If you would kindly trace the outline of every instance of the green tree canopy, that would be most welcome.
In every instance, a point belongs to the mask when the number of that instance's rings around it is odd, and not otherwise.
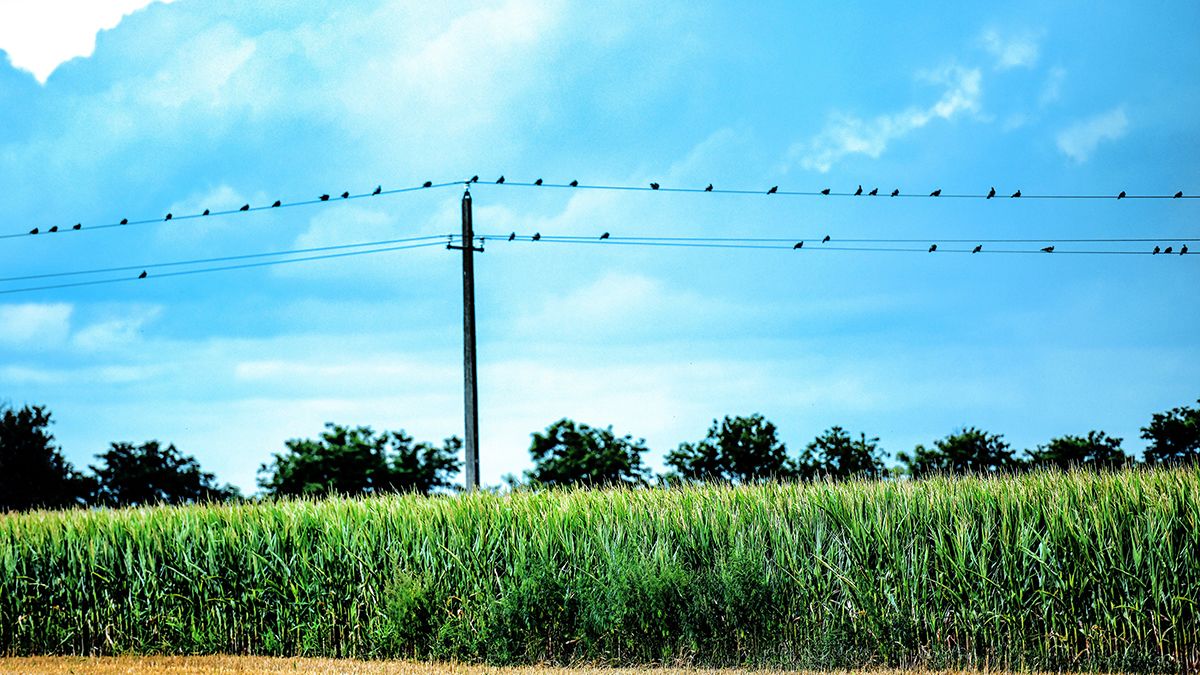
[[[41,508],[62,508],[86,504],[91,492],[92,482],[75,470],[53,443],[54,437],[49,431],[51,415],[44,406],[25,406],[18,410],[5,405],[0,407],[0,511],[12,510],[19,511]]]
[[[885,474],[883,459],[884,454],[878,445],[879,438],[869,438],[863,433],[856,439],[839,426],[834,426],[808,444],[801,454],[798,465],[801,474],[807,478],[827,477],[837,479],[854,477],[877,478]]]
[[[459,453],[463,443],[456,437],[446,439],[441,447],[424,442],[418,443],[403,431],[376,433],[368,427],[347,427],[329,423],[318,439],[294,439],[286,442],[286,452],[274,454],[271,462],[260,467],[258,484],[274,496],[323,495],[333,493],[353,495],[392,492],[412,492],[427,494],[453,486],[452,479],[460,470]]]
[[[96,456],[100,464],[91,468],[97,482],[95,500],[97,504],[116,507],[155,504],[177,504],[228,500],[238,496],[237,488],[217,485],[213,474],[202,471],[198,462],[194,457],[181,453],[172,443],[164,447],[155,439],[138,445],[120,442],[111,444],[110,449]]]
[[[1144,455],[1146,463],[1194,463],[1200,460],[1200,400],[1197,400],[1198,407],[1179,407],[1166,412],[1153,414],[1151,423],[1142,429],[1141,437],[1151,442]]]
[[[1039,467],[1055,467],[1063,469],[1076,468],[1119,468],[1130,463],[1133,459],[1121,449],[1122,439],[1108,436],[1104,432],[1090,431],[1083,437],[1070,435],[1054,438],[1045,445],[1040,445],[1034,450],[1028,451],[1030,464]]]
[[[919,444],[912,453],[900,452],[897,457],[906,468],[907,473],[917,478],[939,473],[956,474],[977,474],[1019,469],[1022,465],[1014,456],[1013,452],[1000,434],[990,434],[970,426],[935,442],[932,449]]]
[[[668,454],[665,462],[674,472],[667,477],[692,481],[725,481],[737,483],[753,483],[768,480],[794,477],[798,474],[796,465],[787,457],[785,445],[778,439],[776,427],[760,415],[756,414],[748,417],[726,417],[719,423],[714,419],[705,438],[697,443],[682,443]]]
[[[555,486],[576,485],[599,486],[644,484],[649,477],[649,469],[642,464],[642,456],[647,450],[643,439],[634,440],[630,435],[617,437],[611,427],[596,428],[564,418],[549,425],[544,432],[532,434],[530,453],[535,464],[534,469],[525,473],[527,481],[536,485]]]

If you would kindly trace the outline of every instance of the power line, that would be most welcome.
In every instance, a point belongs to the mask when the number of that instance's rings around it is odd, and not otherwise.
[[[830,187],[812,191],[796,190],[783,190],[776,187],[757,189],[737,189],[709,187],[668,187],[655,183],[647,185],[592,184],[570,183],[549,183],[539,179],[533,182],[510,181],[473,183],[478,186],[513,187],[535,187],[592,190],[682,193],[703,193],[737,195],[765,195],[823,197],[861,197],[865,199],[904,198],[924,198],[1002,200],[1023,199],[1045,200],[1050,199],[1073,200],[1176,199],[1197,199],[1200,195],[1182,193],[1131,195],[1122,192],[1118,194],[1024,194],[1018,191],[1009,195],[981,193],[944,193],[939,189],[929,192],[908,193],[894,188],[873,194],[869,192],[833,191]]]
[[[0,290],[0,294],[8,294],[65,288],[107,284],[199,274],[269,266],[293,263],[348,257],[444,245],[440,240],[429,242],[363,250],[279,260],[186,270],[157,274],[153,276],[137,277],[130,276],[33,287]],[[447,238],[444,234],[438,239]]]
[[[945,239],[933,237],[904,239],[900,238],[852,238],[830,237],[831,242],[864,243],[927,243],[935,241],[945,243],[1081,243],[1200,242],[1200,237],[1166,237],[1117,238],[1061,238],[1057,237],[1022,239]],[[604,237],[603,241],[668,241],[691,242],[739,242],[792,243],[800,241],[820,241],[824,235],[793,237],[689,237],[667,236],[614,236]],[[559,240],[601,240],[598,236],[562,235],[544,235],[544,237]],[[484,234],[476,237],[494,240],[505,239],[510,235],[500,234]]]
[[[242,207],[216,211],[206,210],[200,213],[176,215],[168,212],[165,217],[159,217],[134,220],[124,219],[120,221],[93,225],[85,225],[81,222],[73,225],[59,227],[55,226],[50,230],[42,231],[40,227],[27,232],[0,234],[0,239],[7,239],[54,234],[70,234],[115,228],[225,216],[241,213],[248,213],[311,205],[337,203],[358,199],[407,193],[429,189],[434,189],[457,185],[461,185],[463,181],[455,181],[436,183],[427,181],[421,185],[389,190],[378,188],[374,191],[357,194],[341,193],[346,196],[331,196],[327,194],[315,199],[286,202],[279,201],[270,205],[254,206],[247,204]]]
[[[279,256],[388,245],[436,239],[445,240],[449,235],[428,235],[425,236],[326,246],[208,258],[103,268],[48,273],[8,277],[0,277],[0,282],[6,282],[105,273],[138,270],[147,270],[168,267],[181,266]]]

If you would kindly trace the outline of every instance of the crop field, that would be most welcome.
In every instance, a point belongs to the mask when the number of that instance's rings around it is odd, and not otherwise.
[[[625,490],[542,491],[430,498],[397,497],[36,513],[0,517],[0,655],[214,654],[453,661],[462,663],[854,668],[871,666],[1174,671],[1200,667],[1200,468],[1102,473],[1035,473],[1011,477]]]

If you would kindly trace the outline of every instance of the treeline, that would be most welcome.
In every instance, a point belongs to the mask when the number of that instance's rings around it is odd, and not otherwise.
[[[748,484],[774,480],[787,481],[1019,472],[1037,468],[1116,469],[1140,463],[1122,449],[1122,440],[1097,431],[1053,438],[1044,445],[1018,452],[999,435],[970,427],[896,455],[893,463],[874,437],[833,426],[792,455],[779,437],[775,425],[758,414],[715,419],[702,440],[682,443],[665,456],[666,472],[656,476],[645,463],[646,441],[564,418],[533,434],[530,452],[534,467],[522,475],[504,477],[511,487],[640,485],[715,482]],[[113,442],[85,472],[75,469],[63,456],[50,431],[51,414],[43,405],[0,408],[0,511],[87,506],[127,506],[224,501],[243,497],[234,486],[218,484],[213,474],[203,471],[195,458],[155,440],[139,443]],[[258,486],[267,497],[406,492],[425,494],[455,490],[463,442],[455,436],[438,445],[417,441],[403,431],[377,433],[370,428],[329,424],[317,439],[292,439],[259,470]],[[1140,462],[1153,465],[1193,463],[1200,460],[1200,400],[1195,408],[1186,406],[1155,414],[1140,434],[1149,443]]]

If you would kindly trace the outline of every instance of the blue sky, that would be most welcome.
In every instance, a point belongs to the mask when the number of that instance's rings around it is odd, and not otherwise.
[[[1072,3],[945,7],[800,3],[612,3],[200,2],[130,2],[0,11],[0,166],[2,232],[192,212],[469,177],[742,188],[932,190],[1041,194],[1200,193],[1200,6]],[[831,424],[878,436],[891,454],[975,424],[1027,449],[1056,435],[1104,429],[1140,453],[1138,430],[1155,413],[1200,398],[1200,259],[1188,256],[985,256],[578,247],[494,242],[477,259],[483,481],[527,468],[529,434],[564,416],[648,439],[654,467],[675,443],[701,438],[714,416],[760,412],[776,423],[793,453]],[[256,469],[289,438],[314,436],[326,421],[405,430],[424,440],[462,433],[460,268],[456,255],[436,247],[352,259],[0,296],[0,400],[49,405],[66,456],[84,466],[111,441],[172,441],[222,479],[253,490]],[[1193,200],[887,200],[544,190],[480,186],[474,190],[477,231],[690,236],[964,238],[1195,237],[1199,203]],[[4,277],[455,232],[461,190],[451,188],[275,212],[0,240]]]

